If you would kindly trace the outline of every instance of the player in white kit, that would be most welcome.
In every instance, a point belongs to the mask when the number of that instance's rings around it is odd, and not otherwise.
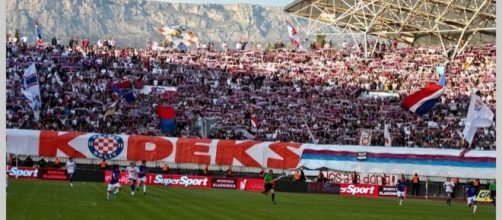
[[[448,196],[447,203],[450,207],[451,205],[451,200],[452,196],[450,195],[452,195],[455,184],[452,182],[450,178],[448,178],[446,182],[443,184],[445,191],[446,192]]]
[[[67,162],[66,165],[67,172],[69,177],[70,186],[74,187],[73,186],[73,177],[75,172],[76,166],[76,162],[72,159],[74,158],[70,157]]]
[[[126,169],[128,173],[129,180],[131,181],[131,195],[134,195],[135,188],[137,184],[138,178],[138,174],[140,171],[138,167],[137,168],[135,162],[131,162],[129,167],[126,168]]]

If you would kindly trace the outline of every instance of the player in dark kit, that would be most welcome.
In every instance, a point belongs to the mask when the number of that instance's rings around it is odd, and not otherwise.
[[[270,169],[268,174],[267,172],[264,176],[264,185],[265,191],[262,193],[268,196],[268,192],[270,191],[272,195],[271,196],[273,205],[274,204],[276,204],[275,199],[275,194],[273,182],[274,181],[272,177],[273,171],[271,170]]]
[[[114,197],[119,191],[121,186],[119,182],[120,176],[120,170],[118,165],[114,165],[112,173],[110,182],[108,183],[107,194],[107,199],[111,199],[110,198],[111,193]]]
[[[143,188],[143,192],[145,196],[146,194],[146,169],[147,169],[146,165],[146,161],[144,159],[139,167],[138,178],[138,184],[136,188],[138,192],[139,190],[139,188],[142,184]]]

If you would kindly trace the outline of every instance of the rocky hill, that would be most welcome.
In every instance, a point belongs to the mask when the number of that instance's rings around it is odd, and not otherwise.
[[[147,40],[159,41],[163,38],[153,29],[157,26],[183,24],[190,30],[194,30],[198,35],[201,42],[235,42],[247,35],[250,41],[263,42],[288,39],[286,23],[287,14],[279,7],[265,7],[257,5],[239,4],[228,5],[210,4],[191,4],[138,0],[7,0],[7,32],[13,34],[17,28],[21,35],[25,35],[33,42],[35,38],[35,20],[38,19],[44,39],[48,40],[55,36],[66,42],[71,37],[87,37],[94,41],[101,38],[116,37],[119,46],[128,46],[139,47],[144,46]]]

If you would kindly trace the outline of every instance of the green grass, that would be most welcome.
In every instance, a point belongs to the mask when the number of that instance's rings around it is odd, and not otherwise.
[[[35,181],[29,180],[14,180],[10,179],[7,191],[7,220],[30,220],[45,219],[56,220],[60,219],[69,220],[87,219],[92,220],[104,219],[108,220],[175,219],[258,219],[262,220],[277,219],[340,219],[344,220],[355,219],[371,220],[376,219],[408,219],[453,219],[457,220],[466,219],[495,219],[495,208],[490,205],[480,205],[476,214],[472,215],[472,208],[467,207],[464,202],[454,203],[452,207],[448,207],[444,201],[406,200],[403,206],[399,206],[397,198],[380,198],[376,199],[347,197],[323,194],[276,193],[277,204],[272,206],[270,198],[258,193],[229,190],[201,190],[181,188],[155,187],[149,187],[147,195],[138,194],[131,196],[128,187],[123,186],[122,190],[116,198],[106,201],[105,183],[91,183],[77,182],[73,188],[66,182]]]

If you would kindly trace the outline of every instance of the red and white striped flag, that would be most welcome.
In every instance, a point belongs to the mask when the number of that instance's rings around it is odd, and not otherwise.
[[[257,120],[256,115],[253,114],[250,119],[251,125],[255,128],[257,128],[259,126],[258,119]]]
[[[286,22],[287,24],[289,37],[291,42],[294,47],[299,47],[300,43],[300,40],[298,35],[298,31],[288,19]]]

